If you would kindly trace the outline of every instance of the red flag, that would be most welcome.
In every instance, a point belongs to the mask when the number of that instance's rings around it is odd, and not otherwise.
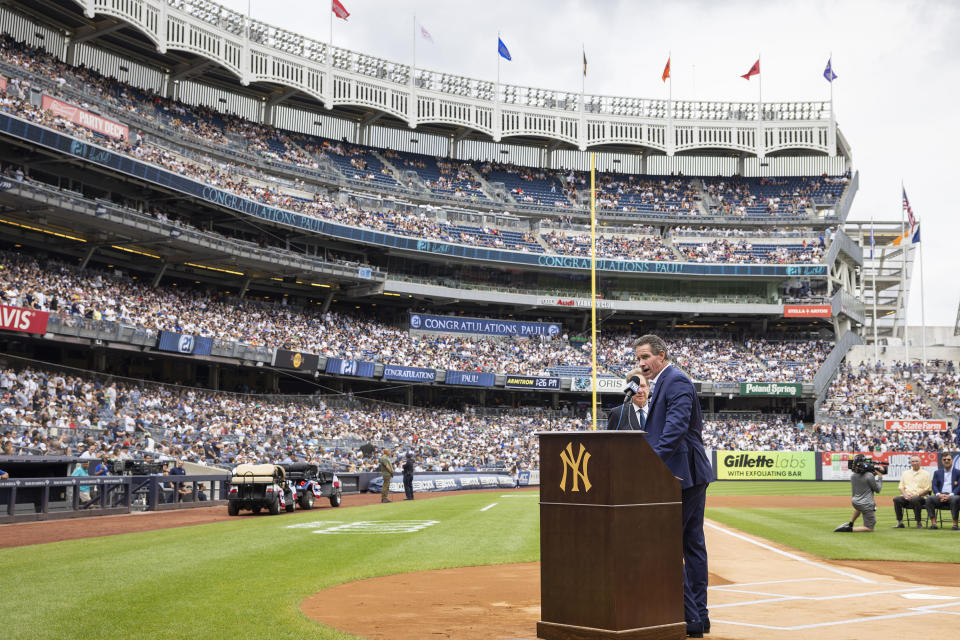
[[[670,75],[670,57],[668,57],[662,76],[662,81],[665,82],[668,78],[672,77]]]
[[[331,0],[332,3],[331,6],[333,13],[339,18],[346,20],[350,14],[339,0]]]
[[[745,79],[749,80],[751,76],[760,74],[760,63],[758,59],[746,74],[740,76]]]

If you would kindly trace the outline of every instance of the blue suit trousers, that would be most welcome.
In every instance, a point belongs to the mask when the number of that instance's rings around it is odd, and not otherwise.
[[[692,622],[708,619],[707,601],[708,571],[707,554],[703,527],[707,484],[700,484],[682,490],[682,510],[683,528],[682,535],[684,566],[684,608],[686,622]]]

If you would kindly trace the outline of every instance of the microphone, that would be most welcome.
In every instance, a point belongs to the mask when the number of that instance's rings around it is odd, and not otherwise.
[[[640,385],[640,377],[634,376],[627,381],[627,386],[624,390],[624,404],[628,403],[635,394],[639,391]]]

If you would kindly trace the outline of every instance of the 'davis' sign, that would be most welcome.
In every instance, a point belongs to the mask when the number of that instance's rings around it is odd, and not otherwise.
[[[38,334],[45,334],[49,317],[49,312],[4,305],[0,305],[0,329],[14,331]]]
[[[785,383],[766,382],[762,383],[740,383],[740,395],[751,396],[775,396],[798,397],[802,394],[802,384],[798,383]]]
[[[507,320],[419,314],[410,314],[410,329],[430,331],[508,336],[555,336],[561,333],[560,324],[536,322],[526,322]]]

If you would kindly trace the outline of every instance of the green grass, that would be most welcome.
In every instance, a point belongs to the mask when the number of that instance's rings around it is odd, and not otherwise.
[[[276,516],[243,517],[222,523],[0,550],[0,573],[7,583],[0,600],[4,638],[304,638],[339,640],[353,637],[316,625],[297,609],[301,600],[318,590],[344,582],[381,575],[460,566],[535,561],[539,555],[539,522],[535,499],[501,499],[495,494],[470,495],[336,510],[329,509]],[[286,529],[288,525],[319,520],[436,520],[440,523],[416,533],[381,535],[317,535],[306,529]],[[498,506],[482,514],[479,509],[496,500]]]
[[[709,486],[708,495],[807,495],[850,496],[851,492],[850,483],[845,481],[736,481],[716,481]],[[880,495],[898,495],[897,482],[888,481],[883,483],[883,490]]]
[[[221,523],[0,550],[0,573],[7,583],[0,596],[4,638],[312,638],[322,640],[353,640],[351,636],[318,625],[299,612],[299,603],[309,595],[336,584],[375,576],[451,567],[534,561],[539,559],[539,523],[537,499],[502,499],[494,492],[391,504],[238,518]],[[708,508],[707,517],[722,524],[829,559],[846,559],[960,562],[960,535],[950,531],[892,530],[892,507],[880,508],[878,530],[869,534],[834,534],[832,529],[849,518],[850,507],[811,509],[748,508]],[[415,533],[383,535],[316,535],[309,529],[287,529],[289,525],[319,521],[353,522],[363,520],[436,520],[440,523]],[[848,495],[849,483],[771,482],[718,482],[711,486],[710,495]],[[494,501],[499,505],[485,513],[478,510]],[[892,495],[897,487],[888,482],[883,493]]]
[[[881,507],[877,512],[878,524],[872,533],[832,533],[835,527],[849,520],[853,508],[795,509],[763,508],[707,508],[706,517],[723,524],[824,558],[840,560],[886,560],[960,563],[960,534],[949,530],[891,529],[895,521],[892,507]]]

